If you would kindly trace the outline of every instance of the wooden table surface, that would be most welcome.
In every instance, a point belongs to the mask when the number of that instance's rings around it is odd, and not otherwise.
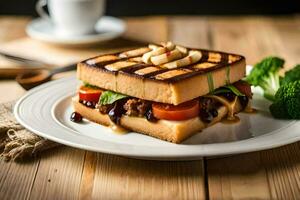
[[[0,199],[141,199],[296,199],[300,199],[300,143],[294,143],[286,146],[270,150],[218,158],[184,162],[163,162],[138,160],[80,150],[69,147],[62,147],[46,152],[33,161],[23,163],[1,162],[0,167]],[[239,53],[246,56],[249,65],[268,55],[279,55],[287,59],[287,67],[300,62],[300,16],[276,17],[263,17],[259,16],[247,17],[181,17],[163,17],[127,18],[128,28],[126,36],[151,41],[170,40],[188,46],[215,49]],[[5,17],[0,17],[0,42],[5,43],[25,36],[24,28],[30,19],[25,17]],[[0,80],[0,102],[3,102],[16,99],[25,93],[13,80]]]

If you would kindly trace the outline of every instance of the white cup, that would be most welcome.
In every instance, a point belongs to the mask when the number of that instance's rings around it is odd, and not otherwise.
[[[105,5],[105,0],[39,0],[36,5],[36,9],[39,15],[46,20],[51,21],[54,25],[55,33],[62,36],[77,36],[89,34],[93,33],[95,30],[95,26],[97,22],[103,14]],[[47,5],[50,15],[50,16],[44,11],[43,7]]]

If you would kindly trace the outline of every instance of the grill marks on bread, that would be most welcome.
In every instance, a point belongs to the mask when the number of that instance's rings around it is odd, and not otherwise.
[[[147,47],[136,49],[116,54],[99,56],[85,61],[87,65],[100,68],[116,73],[121,72],[129,75],[133,75],[137,77],[160,81],[177,81],[191,77],[203,73],[214,70],[218,68],[225,67],[235,62],[237,62],[243,59],[241,56],[237,55],[213,51],[203,50],[198,50],[202,55],[201,59],[196,63],[191,64],[186,66],[173,69],[167,69],[160,66],[155,66],[152,64],[147,64],[143,62],[142,56],[146,53],[150,53],[151,49]]]
[[[193,66],[194,69],[199,69],[199,70],[203,69],[207,69],[211,67],[216,66],[216,64],[215,63],[203,62],[204,63],[199,63]]]
[[[140,75],[142,76],[150,73],[159,71],[161,69],[158,67],[152,66],[148,66],[150,67],[143,68],[136,71],[135,70],[135,74]]]
[[[118,71],[124,68],[138,64],[135,62],[123,61],[119,61],[111,64],[106,65],[105,68],[106,69],[112,71]]]
[[[192,70],[186,69],[175,69],[173,70],[172,70],[159,74],[155,76],[156,79],[161,80],[169,79],[175,77],[177,77],[181,75],[186,74],[190,72],[192,72]]]

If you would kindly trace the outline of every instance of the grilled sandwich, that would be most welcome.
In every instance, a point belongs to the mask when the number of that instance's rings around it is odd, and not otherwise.
[[[102,55],[88,59],[79,63],[77,69],[77,76],[82,82],[77,95],[72,100],[74,111],[88,120],[117,129],[123,128],[175,143],[179,143],[194,134],[224,119],[233,121],[237,119],[235,114],[250,107],[251,89],[249,85],[241,80],[245,75],[245,58],[240,55],[208,50],[188,48],[169,42],[158,44],[150,44],[149,46],[113,54]]]

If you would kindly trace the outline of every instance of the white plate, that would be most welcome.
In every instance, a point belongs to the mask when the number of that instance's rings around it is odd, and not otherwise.
[[[87,121],[78,124],[74,123],[69,120],[72,110],[70,103],[71,99],[75,92],[78,82],[75,77],[71,77],[47,83],[30,91],[18,101],[14,109],[14,113],[18,121],[29,130],[41,136],[60,143],[74,147],[93,151],[145,159],[164,160],[189,160],[198,159],[204,156],[216,156],[241,153],[262,150],[276,147],[298,141],[300,134],[300,122],[289,120],[276,120],[271,117],[268,111],[269,102],[263,98],[258,90],[254,90],[253,106],[259,109],[258,114],[249,114],[239,113],[241,119],[240,123],[234,124],[225,124],[219,123],[202,131],[188,139],[181,144],[173,144],[140,134],[132,132],[124,135],[120,135],[112,132],[109,128]]]
[[[95,27],[95,33],[87,35],[62,37],[62,36],[56,34],[52,23],[41,18],[35,19],[27,26],[26,31],[29,36],[36,39],[46,42],[63,45],[85,45],[90,44],[107,41],[118,37],[124,33],[125,29],[125,23],[121,20],[117,18],[108,16],[103,16],[97,23]]]

